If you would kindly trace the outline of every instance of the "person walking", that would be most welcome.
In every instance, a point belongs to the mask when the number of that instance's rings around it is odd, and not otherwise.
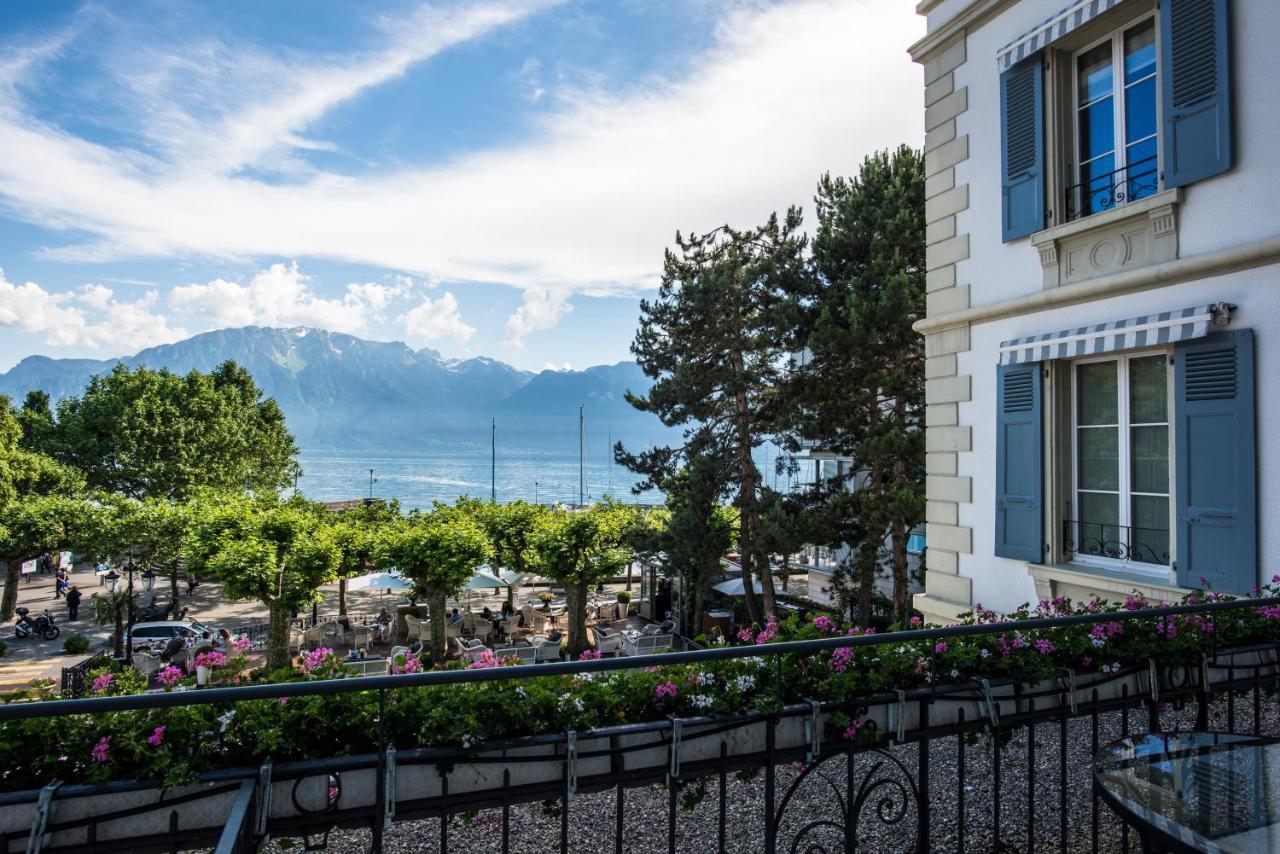
[[[69,576],[66,569],[58,569],[55,580],[55,599],[60,598],[64,596],[69,585]]]
[[[82,594],[74,584],[70,586],[65,595],[65,600],[68,610],[69,620],[74,621],[78,619],[78,611],[82,597]]]

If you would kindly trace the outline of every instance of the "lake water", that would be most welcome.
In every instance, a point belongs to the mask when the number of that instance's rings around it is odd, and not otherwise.
[[[373,472],[372,494],[377,498],[398,499],[403,509],[429,508],[433,501],[453,502],[460,494],[488,499],[491,488],[491,459],[488,447],[462,446],[423,450],[385,452],[361,450],[305,449],[298,456],[304,473],[298,483],[299,491],[312,500],[331,501],[364,498],[370,495],[370,468]],[[577,503],[579,492],[579,461],[576,449],[572,452],[537,449],[499,449],[496,458],[496,497],[502,503],[516,500]],[[637,479],[631,472],[607,461],[602,447],[597,459],[585,459],[586,498],[589,502],[610,494],[620,501],[654,503],[662,501],[658,492],[635,497],[630,491]]]

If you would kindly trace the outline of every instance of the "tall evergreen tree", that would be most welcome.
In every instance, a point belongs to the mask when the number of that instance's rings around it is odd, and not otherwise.
[[[724,226],[705,234],[676,235],[677,251],[667,250],[659,295],[655,301],[642,300],[640,324],[632,349],[640,366],[655,382],[646,396],[628,398],[637,408],[656,414],[666,425],[685,427],[685,444],[678,448],[660,448],[632,456],[619,445],[616,451],[618,461],[640,472],[676,469],[695,443],[710,452],[732,459],[734,503],[739,511],[739,543],[750,618],[758,622],[777,613],[767,557],[756,538],[759,525],[758,498],[763,481],[751,453],[776,430],[776,396],[786,355],[796,346],[787,310],[807,279],[800,211],[792,207],[781,221],[775,214],[761,227],[740,231]],[[752,578],[761,578],[764,607],[753,592]]]
[[[922,338],[911,327],[925,312],[925,237],[923,157],[905,145],[894,152],[881,152],[866,158],[856,179],[822,176],[816,197],[818,225],[813,241],[814,291],[799,302],[809,357],[790,378],[787,392],[798,435],[855,460],[849,477],[858,489],[837,499],[852,517],[840,527],[862,533],[853,545],[852,563],[861,621],[869,620],[875,577],[885,555],[893,577],[893,611],[899,621],[909,614],[907,538],[924,516],[924,358]]]

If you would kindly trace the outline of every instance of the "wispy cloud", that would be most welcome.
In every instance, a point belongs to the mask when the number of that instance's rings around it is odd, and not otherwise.
[[[870,149],[920,140],[919,77],[903,53],[920,27],[911,12],[879,0],[798,0],[773,6],[737,8],[723,17],[716,42],[680,81],[646,81],[622,92],[560,92],[534,135],[519,143],[464,155],[442,165],[353,176],[301,166],[296,152],[331,145],[313,132],[313,125],[337,105],[399,77],[413,64],[540,11],[547,2],[499,2],[450,11],[427,5],[409,22],[387,22],[384,44],[349,57],[301,57],[226,46],[192,57],[173,50],[134,66],[160,70],[123,77],[151,144],[143,153],[94,143],[38,119],[11,87],[0,92],[0,195],[15,214],[44,226],[94,235],[93,242],[54,248],[51,257],[84,261],[137,257],[323,257],[409,271],[435,280],[500,282],[549,294],[627,292],[653,285],[673,230],[757,222],[775,209],[808,199],[819,171],[851,172]],[[507,331],[517,345],[539,308],[522,306]],[[246,91],[225,109],[205,110],[211,94],[241,87]],[[287,180],[263,177],[262,171],[291,172]]]
[[[564,294],[537,287],[531,287],[524,291],[521,304],[513,314],[509,316],[506,322],[506,336],[505,343],[512,349],[518,351],[523,347],[525,336],[536,332],[554,328],[562,317],[573,309],[567,301]]]

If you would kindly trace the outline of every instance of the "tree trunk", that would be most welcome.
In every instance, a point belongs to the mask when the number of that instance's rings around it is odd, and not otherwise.
[[[180,586],[178,572],[176,564],[171,567],[170,576],[170,588],[172,608],[172,618],[176,620],[178,616],[180,604]]]
[[[762,614],[761,607],[755,596],[751,563],[753,559],[755,533],[757,526],[756,512],[757,472],[751,456],[750,409],[746,391],[742,384],[744,361],[741,350],[734,350],[730,355],[734,375],[737,380],[735,394],[735,424],[737,435],[737,450],[739,474],[739,550],[741,561],[745,600],[749,619],[754,623],[762,623],[771,613]]]
[[[113,653],[118,657],[124,656],[124,614],[122,608],[116,607],[114,615],[113,646]]]
[[[347,578],[340,578],[338,585],[338,594],[339,616],[347,616]]]
[[[910,606],[910,598],[908,594],[908,575],[906,545],[908,536],[904,526],[900,523],[894,523],[891,536],[892,543],[894,618],[895,622],[905,626],[909,618]]]
[[[774,579],[772,574],[770,556],[762,550],[758,555],[762,588],[764,617],[768,620],[777,620],[776,596],[774,585]]]
[[[586,638],[586,602],[588,591],[588,582],[572,582],[565,585],[567,604],[568,628],[568,651],[571,658],[576,659],[588,646]]]
[[[870,626],[874,591],[876,562],[874,554],[864,553],[859,556],[859,591],[858,624],[864,628]]]
[[[20,571],[22,562],[20,556],[10,555],[5,558],[5,584],[2,601],[0,599],[0,621],[7,622],[13,619],[15,610],[19,584],[21,575]]]
[[[430,652],[433,663],[441,664],[447,659],[447,623],[448,619],[447,604],[447,595],[444,591],[429,590],[427,594],[428,616],[430,623]]]
[[[290,667],[291,657],[289,650],[289,635],[291,619],[290,609],[278,604],[271,604],[268,609],[269,613],[267,652],[266,665],[269,671]]]

